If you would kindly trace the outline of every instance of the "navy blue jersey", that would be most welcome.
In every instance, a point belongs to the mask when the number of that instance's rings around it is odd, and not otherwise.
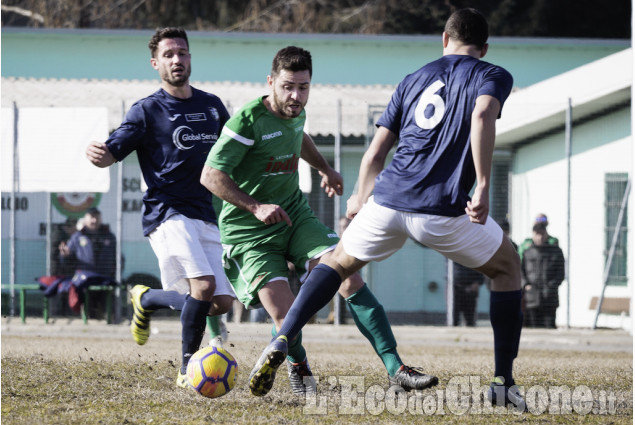
[[[396,152],[390,164],[377,177],[374,192],[374,200],[380,205],[401,211],[453,217],[463,215],[476,176],[470,144],[471,116],[478,96],[490,95],[498,99],[502,107],[512,88],[513,79],[505,69],[467,55],[448,55],[426,65],[406,78],[400,83],[376,125],[387,128],[400,137]]]
[[[216,215],[212,206],[212,194],[200,182],[200,178],[206,158],[213,145],[217,140],[223,126],[229,118],[228,112],[218,97],[192,87],[192,96],[187,99],[175,98],[162,89],[132,105],[120,127],[114,131],[106,142],[111,153],[119,161],[136,149],[141,170],[148,188],[143,198],[143,208],[142,223],[145,237],[170,216],[178,213],[192,219],[197,219],[217,223]]]

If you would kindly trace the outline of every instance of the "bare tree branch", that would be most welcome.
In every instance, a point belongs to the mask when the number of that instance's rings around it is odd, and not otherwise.
[[[12,12],[31,19],[36,21],[42,24],[44,23],[44,17],[38,13],[35,13],[29,10],[20,7],[14,6],[7,6],[3,4],[0,9],[4,12]]]

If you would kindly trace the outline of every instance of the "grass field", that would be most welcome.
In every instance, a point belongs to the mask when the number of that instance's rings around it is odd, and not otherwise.
[[[84,325],[77,320],[44,325],[32,318],[26,326],[5,318],[2,323],[2,379],[1,424],[210,424],[257,423],[261,424],[330,423],[457,423],[465,424],[550,423],[633,424],[633,378],[632,337],[624,331],[552,330],[524,330],[520,354],[516,362],[516,378],[527,394],[530,412],[522,414],[491,408],[479,400],[479,392],[485,388],[493,372],[492,340],[490,328],[394,327],[403,361],[438,375],[441,383],[437,387],[420,392],[397,395],[389,391],[383,366],[368,344],[353,326],[309,325],[305,330],[304,339],[314,374],[319,377],[317,398],[305,399],[291,394],[284,365],[272,391],[262,398],[252,396],[247,387],[248,374],[269,337],[270,325],[229,324],[230,337],[225,347],[237,358],[239,369],[237,386],[226,396],[212,400],[175,386],[180,348],[179,320],[153,320],[154,332],[146,346],[137,346],[129,336],[127,325],[107,325],[95,322]]]

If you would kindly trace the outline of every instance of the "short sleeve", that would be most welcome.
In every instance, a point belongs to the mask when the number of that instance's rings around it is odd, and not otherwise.
[[[131,107],[122,123],[109,137],[106,142],[107,147],[117,161],[121,161],[133,151],[137,149],[139,145],[144,138],[146,133],[146,127],[145,114],[141,103],[137,102]]]
[[[228,120],[222,130],[219,139],[214,145],[207,158],[205,165],[222,171],[230,174],[237,165],[241,162],[245,155],[254,144],[254,126],[250,115],[239,113]]]
[[[395,134],[399,134],[401,126],[403,111],[402,98],[403,100],[403,80],[393,94],[389,103],[376,124],[377,127],[381,126],[388,129]]]
[[[483,77],[483,82],[478,91],[478,96],[485,95],[489,95],[496,98],[500,102],[501,110],[512,89],[513,83],[513,78],[510,73],[503,68],[497,66],[493,66]]]

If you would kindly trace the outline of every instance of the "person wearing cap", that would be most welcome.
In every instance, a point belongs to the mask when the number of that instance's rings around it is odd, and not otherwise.
[[[521,272],[526,311],[525,325],[531,327],[556,328],[555,318],[559,302],[558,288],[564,279],[564,259],[563,252],[557,244],[548,244],[549,236],[544,222],[539,222],[533,225],[532,243],[524,252],[521,264]]]
[[[532,244],[533,242],[533,237],[527,237],[518,247],[518,252],[522,262],[523,254]],[[535,217],[534,225],[539,224],[544,225],[545,233],[549,223],[547,217],[544,213],[540,213]],[[546,239],[545,243],[548,245],[552,245],[559,246],[559,240],[555,237],[546,233]]]

